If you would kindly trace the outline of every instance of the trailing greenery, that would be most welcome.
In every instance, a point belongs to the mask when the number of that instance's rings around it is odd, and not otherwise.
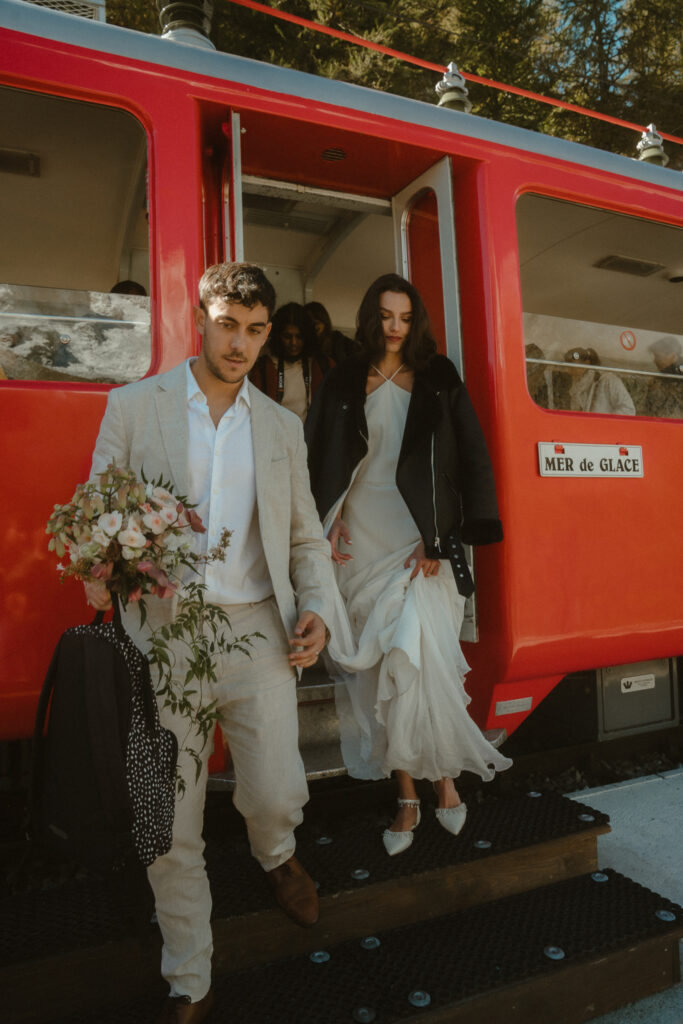
[[[673,134],[683,134],[683,3],[679,0],[268,0],[270,6],[338,28],[436,63],[454,62],[461,70],[522,87],[638,123],[655,123],[658,129]],[[436,75],[386,56],[278,20],[224,0],[215,0],[212,39],[217,49],[434,103]],[[633,156],[637,140],[633,132],[492,89],[472,84],[473,113]],[[154,0],[107,0],[107,21],[154,34],[159,31]],[[683,167],[683,146],[666,145],[672,167]]]
[[[218,653],[225,655],[236,650],[250,657],[254,639],[266,639],[260,631],[229,638],[224,630],[231,631],[230,620],[224,609],[205,600],[206,585],[196,582],[185,583],[173,621],[154,630],[151,634],[147,660],[157,676],[155,687],[157,697],[163,700],[163,707],[183,716],[187,723],[185,735],[179,739],[179,749],[185,751],[195,764],[195,783],[199,778],[202,768],[201,754],[210,740],[219,717],[215,701],[206,701],[206,688],[217,681],[215,660]],[[179,794],[184,794],[187,782],[177,770],[176,783]],[[181,682],[177,672],[179,662],[184,663],[185,672]],[[196,737],[199,741],[199,748],[193,745]]]

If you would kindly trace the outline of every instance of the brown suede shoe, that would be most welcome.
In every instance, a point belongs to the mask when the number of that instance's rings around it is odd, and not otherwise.
[[[213,1005],[213,993],[210,988],[206,995],[199,1001],[191,1002],[188,996],[168,997],[165,1003],[161,1014],[158,1018],[156,1024],[198,1024],[207,1017]]]
[[[301,927],[312,927],[319,919],[319,905],[317,892],[313,881],[294,855],[283,864],[267,873],[267,877],[273,887],[276,901],[286,914]]]

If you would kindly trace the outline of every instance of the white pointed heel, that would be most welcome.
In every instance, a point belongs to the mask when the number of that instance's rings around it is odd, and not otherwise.
[[[452,834],[457,836],[462,829],[465,823],[467,812],[466,804],[462,803],[454,807],[446,808],[436,808],[435,812],[437,820],[442,827]]]
[[[394,856],[407,850],[412,844],[414,831],[421,822],[420,800],[398,799],[398,806],[408,806],[417,808],[417,820],[410,830],[395,832],[388,829],[384,831],[382,839],[386,851],[390,856]]]

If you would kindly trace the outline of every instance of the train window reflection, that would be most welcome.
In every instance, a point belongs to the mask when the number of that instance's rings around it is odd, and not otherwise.
[[[0,88],[0,103],[4,113],[1,158],[3,245],[0,251],[0,379],[125,383],[143,376],[150,367],[149,251],[146,186],[147,148],[145,133],[135,118],[120,110],[19,90]]]
[[[523,319],[528,391],[535,402],[545,408],[612,414],[683,418],[683,286],[680,282],[683,231],[673,226],[536,195],[524,195],[517,203]]]

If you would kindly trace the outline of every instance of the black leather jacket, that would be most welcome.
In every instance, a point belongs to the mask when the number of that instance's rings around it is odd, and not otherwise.
[[[427,558],[450,558],[460,593],[468,596],[473,589],[461,544],[485,544],[500,541],[504,533],[499,519],[491,464],[481,428],[466,390],[453,364],[445,356],[435,355],[425,371],[416,371],[396,473],[396,482],[423,539]],[[304,428],[308,445],[311,488],[322,520],[349,486],[354,469],[368,451],[365,406],[368,366],[351,361],[331,370],[316,393]]]

